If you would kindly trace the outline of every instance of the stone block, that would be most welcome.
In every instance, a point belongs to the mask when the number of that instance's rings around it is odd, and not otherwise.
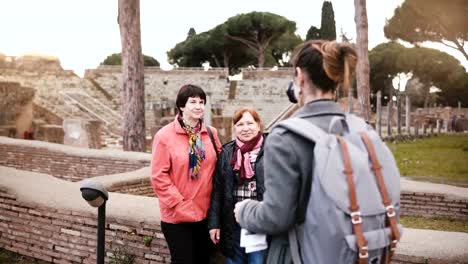
[[[35,135],[35,139],[37,140],[55,143],[63,144],[64,142],[64,131],[62,127],[63,126],[53,125],[41,125],[37,130]]]

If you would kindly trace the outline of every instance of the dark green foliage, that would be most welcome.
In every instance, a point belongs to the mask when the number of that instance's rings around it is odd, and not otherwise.
[[[321,21],[321,26],[322,27],[318,28],[312,25],[309,29],[306,36],[306,40],[322,39],[327,40],[336,40],[336,27],[335,23],[334,12],[332,4],[330,1],[324,1],[322,6]]]
[[[387,22],[384,31],[386,37],[394,40],[399,39],[413,43],[428,41],[440,42],[459,50],[465,57],[468,61],[468,56],[463,47],[464,41],[468,40],[468,1],[464,0],[406,0],[403,4],[395,10],[394,16]]]
[[[330,40],[336,40],[336,30],[334,14],[332,3],[328,1],[324,1],[322,7],[322,16],[321,20],[320,37],[321,39]]]
[[[197,34],[186,40],[177,44],[176,46],[167,53],[170,64],[176,64],[180,67],[200,67],[204,62],[209,62],[212,67],[240,67],[244,64],[250,65],[255,62],[255,56],[248,52],[242,44],[230,41],[225,38],[226,32],[224,23],[208,31]]]
[[[113,54],[108,56],[104,61],[99,64],[103,65],[121,65],[122,63],[121,57],[121,53],[115,53]],[[160,66],[160,63],[154,58],[150,56],[144,55],[143,54],[144,66],[156,66],[156,67]]]
[[[320,29],[314,26],[311,26],[308,31],[306,36],[306,40],[308,40],[321,39],[320,34]]]
[[[267,55],[266,52],[268,48],[284,34],[290,32],[296,32],[296,26],[295,22],[289,20],[284,17],[268,12],[252,12],[245,14],[240,14],[230,18],[225,22],[227,35],[230,40],[238,42],[244,45],[256,55],[258,63],[257,62],[258,67],[264,67]]]
[[[383,96],[389,95],[389,91],[393,89],[392,80],[399,72],[413,72],[413,78],[417,78],[422,85],[425,92],[418,96],[423,97],[428,96],[429,88],[435,86],[442,90],[438,95],[437,102],[456,106],[459,99],[463,105],[468,105],[468,98],[467,94],[468,86],[468,75],[465,70],[455,58],[448,54],[435,49],[425,48],[420,47],[408,48],[394,42],[389,42],[377,46],[369,52],[371,92],[375,93],[381,89]],[[417,102],[421,100],[413,100],[416,105],[421,106]],[[387,100],[383,99],[384,103]]]
[[[269,50],[271,55],[274,60],[272,65],[276,65],[284,67],[289,67],[293,66],[289,63],[289,60],[284,60],[284,57],[291,57],[293,49],[303,41],[300,36],[295,34],[292,32],[287,32],[280,37],[276,42],[274,42]],[[267,66],[270,66],[269,63],[266,63]]]
[[[127,246],[122,246],[114,249],[113,250],[112,255],[108,258],[110,259],[109,263],[112,264],[134,264],[135,262],[136,257],[134,254],[130,253]]]
[[[196,35],[196,32],[194,28],[190,28],[188,34],[187,35],[187,39],[188,39]]]
[[[384,43],[377,46],[369,52],[370,78],[371,92],[375,93],[380,90],[382,93],[382,102],[385,104],[388,100],[389,94],[392,93],[389,89],[393,89],[392,83],[392,79],[399,73],[404,71],[399,62],[400,56],[407,49],[403,46],[395,42],[390,42],[388,43]]]
[[[208,31],[194,35],[179,43],[167,53],[170,64],[176,64],[181,67],[200,67],[202,63],[209,62],[212,67],[227,67],[233,70],[250,65],[255,64],[270,67],[276,65],[288,65],[282,59],[284,54],[289,54],[297,43],[302,41],[298,36],[294,34],[296,28],[295,23],[275,14],[258,12],[253,12],[246,14],[241,14],[230,18],[224,23]]]

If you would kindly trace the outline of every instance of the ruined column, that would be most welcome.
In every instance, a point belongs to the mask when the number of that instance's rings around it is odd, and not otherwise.
[[[410,128],[411,130],[411,118],[410,120],[411,114],[411,105],[410,98],[407,94],[406,97],[406,114],[405,119],[406,131],[407,135],[410,135],[411,133]]]
[[[381,91],[378,91],[377,94],[377,101],[376,112],[376,129],[379,136],[380,138],[381,136],[381,118],[382,114],[381,107]]]
[[[401,136],[401,96],[398,96],[397,99],[397,135],[400,136]]]
[[[392,104],[393,104],[392,100],[389,100],[387,106],[387,136],[391,136],[392,134],[391,120],[392,118],[391,114],[392,112]]]

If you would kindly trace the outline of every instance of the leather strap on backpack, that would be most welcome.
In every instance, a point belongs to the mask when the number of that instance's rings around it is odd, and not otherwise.
[[[338,141],[341,147],[344,163],[345,168],[344,172],[348,184],[350,205],[351,217],[351,221],[353,225],[353,230],[355,234],[356,240],[356,244],[358,248],[359,253],[357,262],[360,264],[367,264],[368,255],[368,241],[365,239],[362,226],[362,219],[357,199],[356,190],[353,178],[353,172],[350,159],[349,154],[345,140],[341,136],[337,136]]]
[[[382,198],[382,201],[387,212],[387,220],[391,231],[389,235],[391,241],[388,262],[389,263],[395,251],[397,244],[400,239],[401,235],[397,227],[396,217],[396,213],[394,208],[390,197],[387,191],[381,169],[383,169],[377,158],[374,147],[369,137],[366,133],[362,132],[360,135],[368,152],[370,160],[372,164],[372,168],[371,168],[375,175],[378,188]]]

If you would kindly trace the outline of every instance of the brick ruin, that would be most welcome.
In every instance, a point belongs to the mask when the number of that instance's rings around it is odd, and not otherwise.
[[[64,131],[64,141],[52,140],[48,133],[56,134],[66,120],[80,120],[82,135],[86,135],[86,143],[74,141],[74,145],[96,148],[103,146],[119,146],[122,134],[121,69],[117,66],[101,66],[96,69],[86,70],[84,78],[79,77],[71,71],[63,70],[58,59],[29,56],[17,57],[2,56],[0,60],[0,82],[18,83],[22,87],[31,87],[35,92],[32,102],[34,118],[43,129],[33,130],[43,136],[42,140],[67,144],[67,131]],[[200,68],[181,69],[166,71],[148,66],[145,70],[145,115],[148,141],[152,138],[155,132],[176,113],[172,110],[178,89],[184,84],[191,83],[202,87],[210,98],[210,106],[207,110],[211,117],[209,122],[220,130],[222,141],[227,143],[231,138],[231,119],[235,110],[242,106],[253,106],[258,110],[264,124],[268,124],[282,111],[290,105],[285,95],[284,90],[291,77],[290,68],[276,71],[243,69],[243,80],[230,82],[227,69],[221,68],[205,71]],[[99,128],[99,132],[89,129],[90,126]]]
[[[113,147],[120,148],[123,122],[121,95],[121,70],[119,66],[100,66],[96,69],[87,69],[82,79],[71,71],[63,70],[57,58],[28,56],[18,57],[9,57],[2,55],[0,59],[0,83],[17,83],[21,87],[29,87],[33,89],[32,110],[33,120],[31,128],[34,138],[40,140],[90,148]],[[269,127],[287,109],[291,106],[285,95],[285,89],[292,76],[290,68],[281,68],[275,71],[262,69],[263,70],[242,69],[242,80],[230,81],[227,69],[215,68],[206,71],[201,68],[184,68],[168,71],[148,66],[145,70],[145,114],[148,143],[160,127],[172,121],[176,112],[174,103],[178,89],[184,84],[191,83],[201,86],[207,93],[210,103],[207,108],[209,123],[217,128],[220,132],[221,141],[224,143],[232,139],[232,116],[235,110],[242,106],[254,106],[258,111],[265,127]],[[420,127],[424,121],[427,127],[437,119],[444,119],[447,126],[451,126],[450,117],[454,115],[465,116],[468,109],[453,109],[437,107],[418,116],[418,111],[413,111],[411,120],[419,120]],[[13,133],[10,127],[5,131],[0,131],[4,135],[14,136],[23,139],[21,132]],[[345,97],[339,101],[344,109],[348,108],[348,102]],[[357,100],[353,99],[353,112],[359,112]],[[382,123],[386,123],[386,106],[382,110]],[[393,108],[392,124],[396,124],[396,107]],[[30,106],[23,116],[32,113]],[[1,108],[7,107],[4,103]],[[403,126],[405,120],[403,115]]]
[[[23,138],[24,132],[32,130],[32,116],[33,108],[32,101],[35,93],[34,89],[27,87],[21,87],[18,83],[4,82],[0,82],[0,109],[3,109],[0,112],[0,135],[4,136],[17,137]]]
[[[87,205],[81,197],[79,189],[79,181],[90,178],[100,182],[111,192],[107,207],[106,232],[106,263],[115,255],[123,253],[135,256],[135,263],[155,264],[170,263],[170,255],[160,227],[158,202],[150,185],[149,173],[150,154],[126,152],[114,150],[105,151],[101,150],[82,149],[43,142],[3,138],[0,141],[0,151],[7,154],[7,158],[0,160],[0,184],[0,247],[24,255],[54,263],[96,263],[96,210]],[[464,220],[468,220],[468,198],[455,196],[450,193],[426,193],[422,191],[407,189],[403,186],[401,201],[401,214],[427,217],[442,216]],[[402,255],[397,255],[394,263],[426,263],[427,259]],[[449,261],[440,261],[436,263],[452,263]]]

